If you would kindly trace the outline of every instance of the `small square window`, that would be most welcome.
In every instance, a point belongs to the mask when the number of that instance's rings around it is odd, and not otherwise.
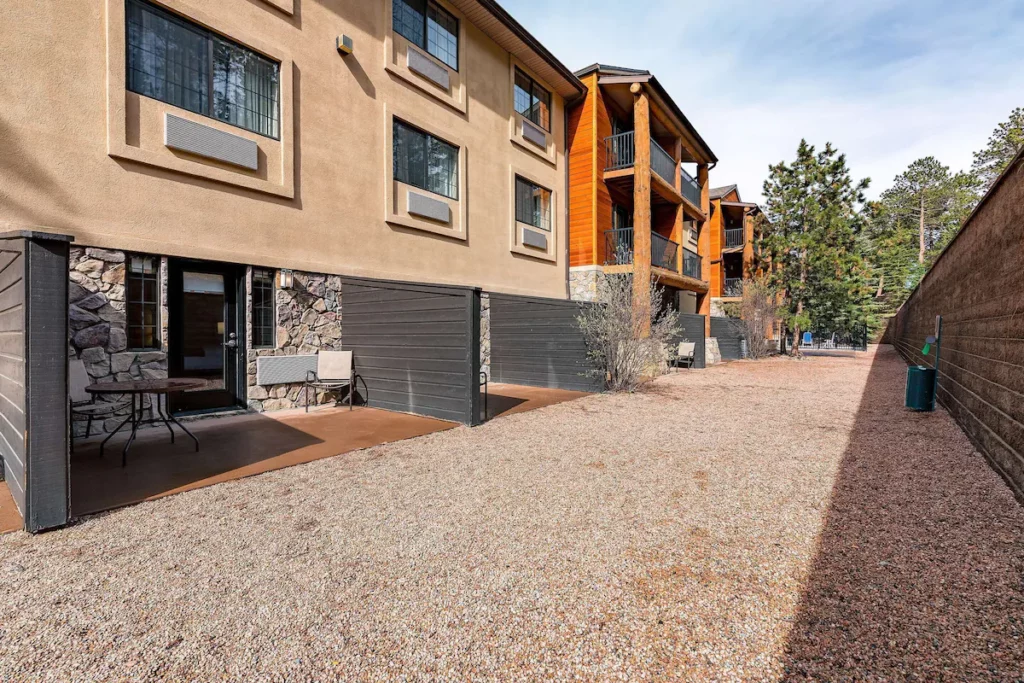
[[[456,71],[459,67],[458,20],[438,4],[429,0],[393,0],[392,10],[394,31]]]
[[[545,89],[520,69],[516,68],[514,80],[514,104],[516,112],[546,131],[550,131],[550,113],[551,93]]]
[[[459,148],[396,119],[393,124],[393,171],[395,180],[458,201],[459,167]]]

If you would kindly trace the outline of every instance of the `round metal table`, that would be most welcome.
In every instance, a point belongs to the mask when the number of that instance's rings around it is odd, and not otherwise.
[[[167,396],[172,393],[177,393],[202,388],[207,384],[203,380],[186,378],[170,378],[96,383],[85,388],[88,393],[99,395],[130,395],[132,403],[131,413],[100,444],[100,454],[102,458],[104,445],[117,433],[130,423],[131,427],[131,434],[122,452],[122,467],[126,466],[128,451],[136,437],[138,427],[143,424],[153,424],[161,422],[169,429],[172,444],[175,437],[172,422],[194,441],[197,453],[199,449],[199,440],[175,418],[167,408]],[[143,397],[148,394],[154,396],[155,400],[152,404],[158,418],[143,419],[144,403]]]

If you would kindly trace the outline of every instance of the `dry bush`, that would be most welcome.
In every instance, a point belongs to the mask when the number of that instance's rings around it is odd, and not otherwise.
[[[776,343],[769,338],[768,331],[773,328],[777,319],[779,307],[775,290],[767,284],[764,278],[755,278],[743,281],[743,296],[741,304],[741,315],[746,331],[748,357],[752,359],[761,359],[777,351]]]
[[[607,275],[598,285],[598,304],[584,307],[577,319],[589,349],[588,355],[594,368],[593,373],[605,380],[606,388],[611,391],[635,391],[645,383],[666,372],[675,355],[676,350],[673,342],[678,334],[679,321],[677,313],[665,304],[664,290],[652,282],[650,294],[651,299],[650,328],[649,336],[645,336],[642,315],[638,315],[633,304],[632,275]]]

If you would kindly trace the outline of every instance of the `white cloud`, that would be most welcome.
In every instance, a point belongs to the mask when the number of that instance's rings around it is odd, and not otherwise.
[[[791,159],[802,136],[819,147],[829,140],[848,156],[854,177],[872,177],[872,197],[881,192],[912,160],[931,154],[956,170],[970,166],[972,152],[982,146],[994,127],[1024,100],[1024,3],[1014,0],[988,0],[966,3],[955,0],[861,0],[844,4],[825,0],[722,0],[698,3],[675,0],[649,0],[624,7],[620,1],[505,0],[505,7],[573,70],[594,62],[649,69],[658,77],[721,160],[711,176],[713,185],[738,183],[745,199],[758,200],[769,164]],[[542,9],[545,22],[535,24]]]

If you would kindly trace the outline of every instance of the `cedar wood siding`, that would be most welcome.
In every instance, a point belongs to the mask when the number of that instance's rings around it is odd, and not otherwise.
[[[582,80],[589,90],[583,101],[571,110],[568,130],[570,194],[569,204],[570,210],[569,222],[570,266],[601,265],[605,261],[603,231],[611,228],[612,210],[611,198],[603,179],[606,155],[604,139],[611,135],[611,122],[598,81],[598,76],[595,72]]]
[[[715,199],[710,202],[714,207],[714,214],[708,224],[710,231],[710,259],[712,263],[709,281],[710,291],[710,297],[722,297],[724,282],[724,268],[722,262],[722,251],[724,244],[724,222],[721,201],[739,201],[738,191],[733,190],[720,199]]]
[[[594,94],[597,78],[595,73],[582,80],[590,91],[582,103],[572,108],[569,117],[568,143],[569,149],[569,228],[570,266],[594,265],[595,261],[593,227],[594,223],[595,157]]]

